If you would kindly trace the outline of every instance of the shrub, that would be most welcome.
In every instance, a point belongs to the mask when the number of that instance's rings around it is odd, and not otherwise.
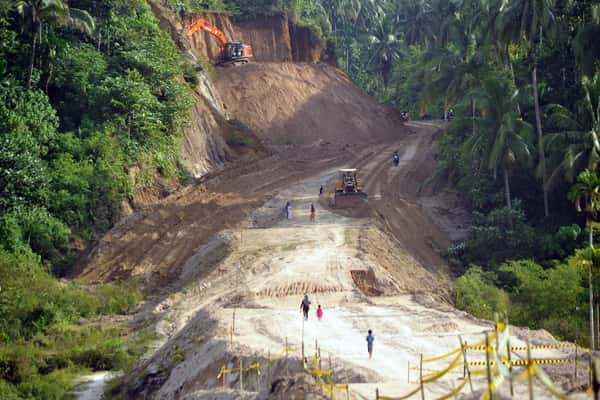
[[[456,280],[455,288],[456,294],[456,306],[479,318],[493,319],[495,312],[503,316],[509,308],[510,302],[507,294],[502,290],[495,286],[496,275],[492,272],[486,272],[477,266],[472,266],[467,272]]]

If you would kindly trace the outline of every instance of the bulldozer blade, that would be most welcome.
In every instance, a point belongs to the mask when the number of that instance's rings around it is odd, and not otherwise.
[[[358,208],[366,206],[368,201],[368,197],[366,193],[354,193],[348,194],[336,193],[333,200],[333,206],[336,208]]]

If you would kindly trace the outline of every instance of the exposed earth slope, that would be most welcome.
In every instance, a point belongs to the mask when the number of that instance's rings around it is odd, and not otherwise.
[[[340,70],[320,64],[264,62],[217,70],[213,89],[222,103],[208,106],[219,113],[214,126],[226,115],[251,128],[262,144],[237,154],[223,170],[206,175],[197,183],[134,212],[106,235],[81,264],[80,280],[87,283],[138,277],[150,296],[132,318],[132,326],[139,330],[148,328],[162,335],[155,352],[140,362],[113,392],[123,398],[171,399],[298,398],[327,398],[313,379],[302,374],[301,343],[310,354],[318,341],[324,366],[333,368],[335,381],[350,383],[350,399],[373,398],[376,386],[389,396],[403,395],[417,386],[408,364],[415,366],[421,353],[432,357],[456,348],[459,334],[470,343],[480,341],[493,324],[478,320],[451,306],[451,280],[442,253],[451,241],[464,235],[465,214],[458,195],[448,192],[431,196],[420,188],[434,166],[442,123],[401,123],[395,111],[378,104],[356,88]],[[370,199],[367,207],[359,212],[330,209],[329,200],[338,168],[358,167]],[[267,365],[267,355],[279,355],[287,343],[292,349],[288,358],[278,358],[260,375],[246,374],[244,390],[240,390],[240,374],[229,374],[223,383],[217,380],[219,369],[257,361]],[[452,373],[426,388],[428,396],[445,394],[460,384],[462,375]],[[513,344],[553,342],[545,333],[514,330]],[[304,323],[298,305],[305,292],[313,299],[313,309]],[[367,329],[374,329],[376,343],[373,360],[367,357],[365,338]],[[561,383],[569,384],[570,375],[560,368],[552,374]],[[547,349],[537,356],[562,357],[570,351]],[[474,379],[475,396],[485,390],[484,377]],[[314,310],[318,303],[325,309],[325,319],[316,322]],[[290,200],[294,218],[285,220],[282,207]],[[316,222],[310,222],[308,213],[311,202],[317,209]],[[399,150],[400,166],[392,166],[391,153]],[[527,391],[525,382],[516,385],[517,398]],[[433,363],[428,368],[441,369],[444,363]],[[548,395],[536,386],[540,399]]]

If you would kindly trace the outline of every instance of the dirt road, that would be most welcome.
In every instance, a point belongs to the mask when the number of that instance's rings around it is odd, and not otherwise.
[[[491,332],[492,323],[477,320],[449,305],[447,301],[450,284],[446,267],[435,249],[447,243],[448,233],[436,224],[434,213],[424,209],[417,194],[419,178],[428,175],[422,160],[430,157],[437,129],[417,126],[415,132],[386,144],[363,148],[354,152],[352,160],[332,160],[317,173],[282,186],[271,199],[249,215],[242,228],[222,229],[187,260],[171,293],[148,303],[138,317],[139,321],[155,320],[153,327],[165,337],[157,352],[133,372],[122,389],[131,396],[145,395],[155,399],[197,399],[264,398],[270,388],[266,382],[301,370],[302,342],[306,356],[313,354],[317,345],[320,350],[323,368],[333,368],[335,381],[350,384],[349,397],[353,399],[373,398],[376,386],[386,396],[399,396],[417,387],[415,367],[421,354],[428,358],[458,348],[458,334],[470,343],[482,341],[484,332]],[[318,191],[322,183],[329,192],[338,167],[360,166],[370,196],[370,211],[360,218],[336,214],[320,205]],[[250,373],[245,376],[244,392],[239,392],[239,373],[228,375],[224,389],[216,377],[222,366],[235,367],[242,360],[247,366],[257,361],[267,364],[267,355],[279,354],[286,344],[291,348],[288,360],[281,358],[259,376]],[[462,383],[462,373],[453,373],[427,386],[428,396],[448,393]],[[311,297],[312,307],[307,322],[302,319],[299,304],[305,292]],[[365,337],[369,328],[375,335],[374,357],[368,358]],[[293,204],[293,219],[288,221],[283,215],[283,207],[288,200]],[[396,168],[392,166],[390,148],[401,152],[401,164]],[[485,388],[485,377],[474,378],[474,390],[480,394]],[[426,364],[427,371],[443,369],[449,360]],[[537,356],[554,357],[565,356],[560,350],[547,350]],[[310,203],[317,205],[316,222],[309,221]],[[324,309],[324,320],[316,320],[315,309],[319,303]],[[517,396],[526,394],[526,383],[516,385]],[[484,360],[484,353],[473,353],[471,360]],[[318,386],[307,398],[320,398]],[[517,334],[512,340],[515,345],[524,344]],[[548,397],[541,388],[535,388],[541,398]],[[279,398],[289,398],[296,388]],[[433,205],[437,200],[432,197],[427,201]]]

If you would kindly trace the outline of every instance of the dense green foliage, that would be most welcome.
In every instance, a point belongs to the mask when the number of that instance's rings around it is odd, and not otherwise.
[[[546,328],[564,338],[585,340],[589,338],[586,298],[582,291],[587,285],[586,263],[574,253],[585,246],[590,227],[582,229],[584,220],[593,220],[598,210],[587,207],[594,198],[595,181],[586,175],[598,172],[600,156],[600,54],[596,38],[600,32],[600,1],[472,0],[445,1],[441,0],[321,0],[332,28],[329,38],[336,46],[338,62],[361,87],[380,100],[410,113],[413,118],[449,119],[448,130],[441,139],[440,154],[434,174],[425,184],[459,189],[463,194],[467,205],[473,213],[469,238],[448,248],[448,257],[457,276],[457,304],[475,315],[491,318],[494,311],[508,311],[511,320],[520,324]],[[577,195],[567,196],[577,176],[588,168],[578,186],[582,191]],[[581,213],[572,204],[577,198],[586,200]],[[594,266],[593,277],[595,288],[599,285],[598,272]]]
[[[122,202],[152,183],[157,175],[177,178],[181,175],[178,154],[181,132],[192,104],[188,89],[181,79],[187,67],[180,58],[179,51],[168,35],[161,30],[146,0],[115,0],[95,2],[73,0],[17,1],[0,0],[0,344],[0,398],[30,398],[63,399],[75,375],[85,370],[122,369],[142,350],[132,340],[124,339],[113,323],[105,322],[100,330],[93,321],[100,316],[125,313],[142,298],[132,284],[104,285],[88,288],[58,281],[54,276],[68,273],[74,261],[74,250],[109,229],[118,217]],[[133,180],[129,171],[136,171]]]

